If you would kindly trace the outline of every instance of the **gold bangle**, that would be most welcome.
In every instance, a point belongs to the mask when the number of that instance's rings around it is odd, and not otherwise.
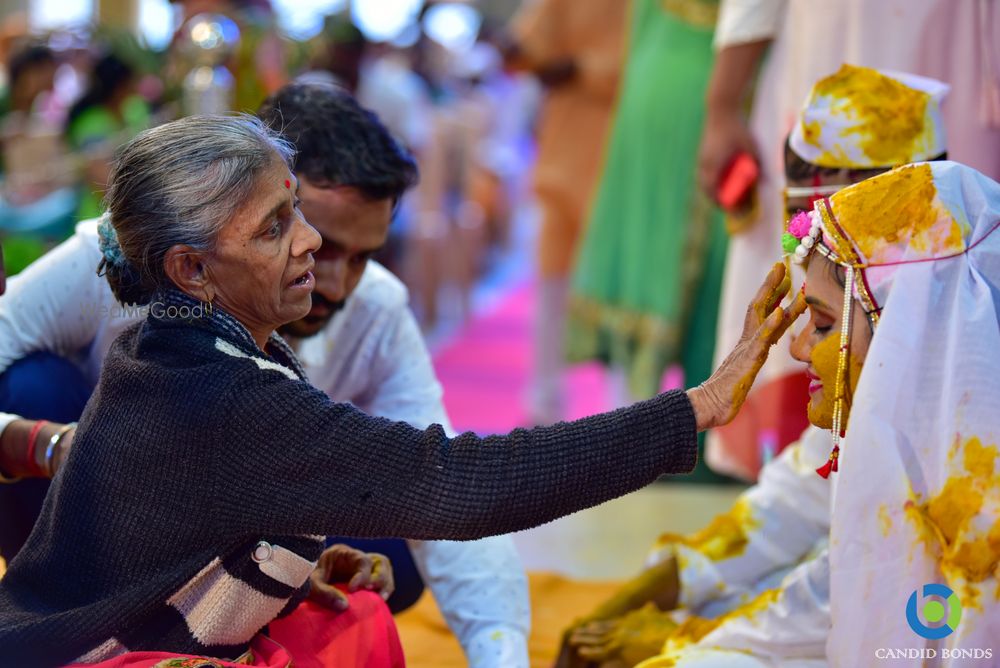
[[[12,484],[20,481],[23,477],[7,477],[0,468],[0,484]]]

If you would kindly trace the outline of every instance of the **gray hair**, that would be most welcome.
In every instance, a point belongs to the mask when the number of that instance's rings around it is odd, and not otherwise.
[[[105,251],[101,267],[119,303],[147,304],[156,293],[173,286],[164,269],[165,254],[174,245],[183,244],[203,252],[212,251],[220,230],[250,198],[258,178],[279,159],[290,165],[294,148],[255,117],[247,115],[227,116],[191,116],[143,131],[122,148],[113,167],[104,201],[117,240],[102,238],[102,251],[106,243],[118,245],[119,253]]]

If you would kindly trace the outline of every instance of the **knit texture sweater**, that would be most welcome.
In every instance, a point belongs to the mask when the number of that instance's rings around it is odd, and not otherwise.
[[[449,439],[438,424],[422,431],[402,423],[369,416],[346,404],[337,404],[307,382],[293,354],[276,334],[262,352],[240,322],[217,308],[198,317],[185,317],[197,303],[179,292],[169,292],[144,321],[122,334],[109,351],[97,389],[83,414],[68,459],[56,478],[34,531],[0,583],[0,665],[41,666],[105,659],[127,651],[156,650],[230,658],[243,654],[255,634],[303,596],[324,535],[466,540],[527,529],[638,489],[664,473],[690,472],[696,461],[696,428],[691,406],[684,392],[671,392],[624,409],[573,422],[484,437],[468,433]]]

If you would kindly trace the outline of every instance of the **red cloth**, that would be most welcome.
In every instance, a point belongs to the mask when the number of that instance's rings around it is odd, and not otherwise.
[[[73,664],[69,668],[177,668],[244,668],[248,665],[260,668],[405,668],[405,660],[394,620],[387,606],[378,594],[362,590],[348,595],[350,606],[346,612],[336,612],[309,601],[303,602],[288,616],[269,625],[270,637],[259,635],[252,641],[253,662],[249,664],[161,652],[133,652],[96,664]]]
[[[307,600],[299,605],[292,614],[269,624],[270,637],[286,648],[294,658],[294,668],[405,668],[404,656],[394,619],[380,595],[367,591],[348,594],[350,603],[348,610],[339,613]]]
[[[195,656],[153,651],[132,652],[95,664],[86,664],[74,663],[66,668],[232,668],[245,668],[249,665],[259,668],[291,668],[293,664],[291,655],[277,643],[259,634],[250,644],[254,662],[247,664]]]

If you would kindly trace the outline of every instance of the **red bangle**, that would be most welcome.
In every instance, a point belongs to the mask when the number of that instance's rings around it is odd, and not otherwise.
[[[29,432],[27,452],[27,461],[29,470],[32,471],[34,476],[39,477],[46,477],[44,469],[37,463],[34,457],[37,438],[40,432],[48,422],[44,420],[38,420]]]

